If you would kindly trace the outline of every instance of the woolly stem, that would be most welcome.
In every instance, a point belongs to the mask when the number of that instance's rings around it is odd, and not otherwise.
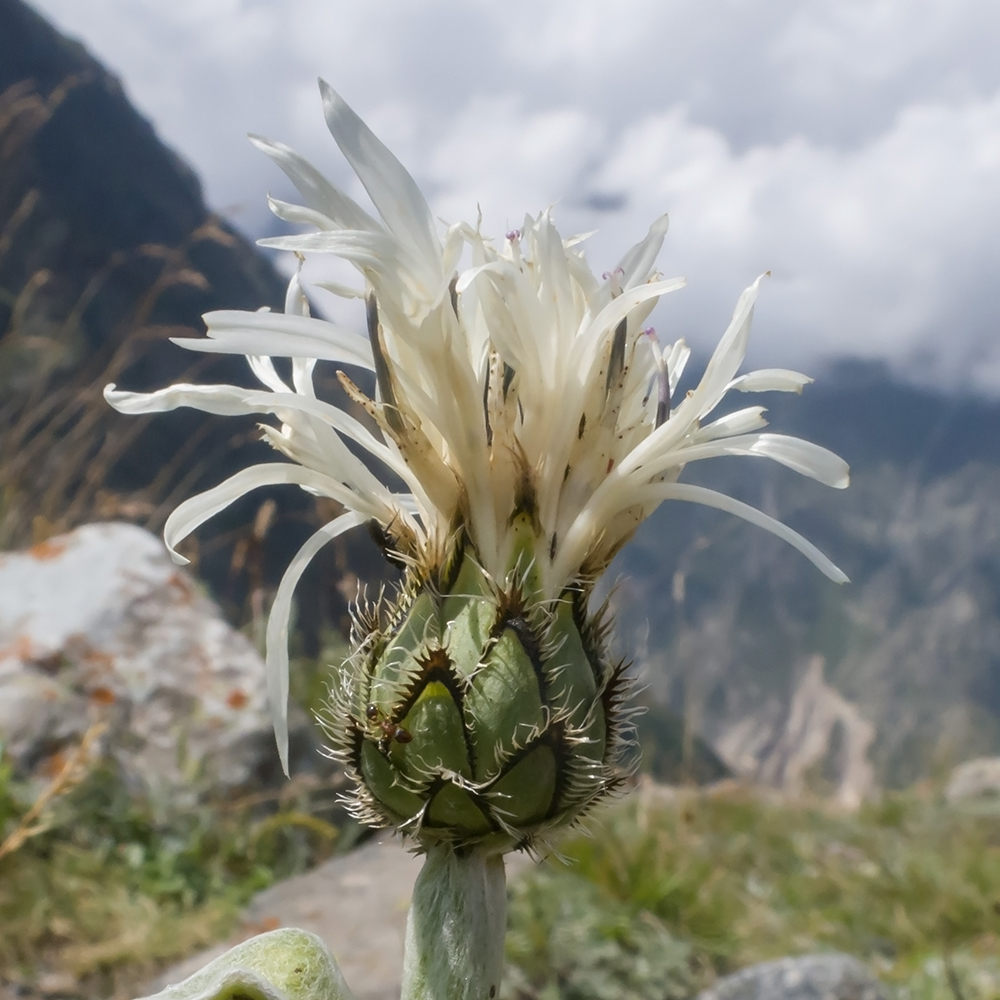
[[[489,1000],[498,997],[503,964],[506,923],[505,869],[503,855],[470,850],[460,853],[449,847],[437,846],[430,849],[415,885],[406,931],[402,992],[402,1000]]]

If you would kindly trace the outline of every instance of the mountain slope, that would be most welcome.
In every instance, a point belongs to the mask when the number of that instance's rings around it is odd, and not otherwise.
[[[976,754],[1000,753],[1000,406],[979,400],[951,398],[896,383],[878,366],[841,364],[798,398],[774,400],[774,428],[793,431],[837,450],[852,463],[852,485],[845,493],[833,492],[778,468],[738,459],[686,470],[685,478],[727,491],[781,518],[819,544],[853,579],[842,589],[822,578],[800,555],[767,534],[714,512],[678,503],[663,506],[619,558],[620,581],[616,594],[621,640],[643,666],[654,696],[688,718],[737,770],[755,766],[732,758],[740,747],[764,767],[787,732],[792,703],[814,656],[822,656],[826,683],[876,728],[869,754],[880,782],[900,786]],[[825,749],[829,759],[813,761],[836,782],[846,762],[835,733]]]

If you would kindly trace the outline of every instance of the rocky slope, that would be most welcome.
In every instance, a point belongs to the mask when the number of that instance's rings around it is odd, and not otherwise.
[[[643,666],[654,696],[690,719],[734,769],[792,789],[808,783],[849,801],[865,793],[871,782],[862,761],[870,759],[878,782],[901,786],[973,756],[1000,752],[1000,406],[898,385],[880,369],[852,364],[833,369],[799,399],[774,401],[773,424],[835,448],[852,463],[852,486],[837,494],[778,469],[738,459],[688,471],[686,478],[719,487],[780,517],[813,539],[847,571],[853,582],[841,589],[822,578],[801,556],[761,531],[712,512],[681,504],[665,505],[620,557],[617,595],[623,643]]]

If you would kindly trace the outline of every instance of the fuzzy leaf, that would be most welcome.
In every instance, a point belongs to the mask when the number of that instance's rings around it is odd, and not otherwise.
[[[283,928],[256,936],[236,946],[181,983],[171,985],[147,1000],[236,1000],[241,997],[256,1000],[353,1000],[353,996],[342,976],[336,961],[323,941],[315,934],[295,928]]]

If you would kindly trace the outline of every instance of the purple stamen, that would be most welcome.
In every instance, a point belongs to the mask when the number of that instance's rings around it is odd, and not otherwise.
[[[519,229],[515,229],[506,233],[506,240],[513,242],[518,242],[522,239],[522,234]]]
[[[611,271],[604,272],[602,276],[603,280],[610,281],[612,298],[616,297],[622,294],[622,288],[620,279],[625,273],[623,268],[619,267]]]

